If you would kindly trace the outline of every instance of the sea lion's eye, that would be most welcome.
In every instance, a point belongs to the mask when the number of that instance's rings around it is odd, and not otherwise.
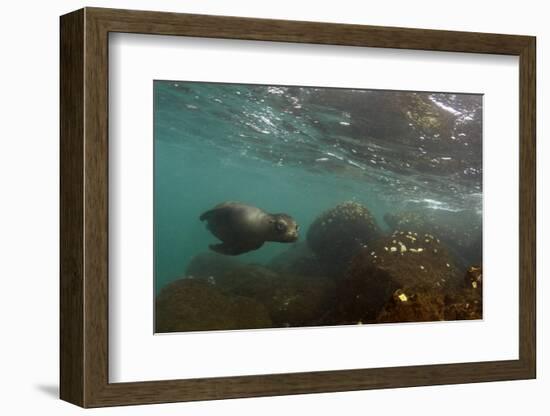
[[[281,232],[286,231],[286,224],[283,222],[278,221],[275,225],[276,229],[276,230]]]

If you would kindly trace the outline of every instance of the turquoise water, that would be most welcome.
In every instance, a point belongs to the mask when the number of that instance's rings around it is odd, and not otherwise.
[[[186,267],[193,256],[208,251],[208,245],[218,242],[199,220],[201,213],[224,201],[238,201],[259,207],[268,212],[283,212],[292,215],[300,225],[300,240],[304,242],[306,230],[320,213],[344,201],[352,200],[367,205],[382,228],[388,228],[383,219],[386,213],[410,207],[455,212],[468,209],[481,213],[481,96],[448,94],[417,94],[396,92],[240,85],[173,81],[155,81],[154,135],[155,281],[157,291],[170,282],[184,276]],[[287,244],[267,243],[261,249],[238,256],[243,262],[265,264],[274,256],[288,248]]]

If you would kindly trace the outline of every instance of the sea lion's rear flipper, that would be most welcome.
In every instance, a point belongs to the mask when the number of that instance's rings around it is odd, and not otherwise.
[[[210,249],[218,253],[226,255],[237,255],[245,253],[259,248],[263,245],[263,241],[258,244],[250,245],[251,244],[245,245],[238,245],[226,243],[215,244],[209,245]]]

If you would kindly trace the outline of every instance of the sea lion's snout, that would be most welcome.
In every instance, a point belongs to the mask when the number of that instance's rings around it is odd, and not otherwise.
[[[297,230],[293,230],[286,233],[284,237],[281,241],[286,242],[293,242],[297,241],[299,236]]]
[[[291,242],[297,241],[299,237],[299,233],[298,232],[299,228],[298,224],[294,223],[294,227],[289,233],[289,238]]]
[[[290,237],[290,241],[293,242],[297,241],[299,237],[297,230],[291,234]]]
[[[276,238],[275,241],[284,242],[294,242],[298,240],[299,234],[298,235],[299,226],[293,218],[286,214],[275,214],[274,217],[276,218],[274,222],[274,226],[276,234]]]

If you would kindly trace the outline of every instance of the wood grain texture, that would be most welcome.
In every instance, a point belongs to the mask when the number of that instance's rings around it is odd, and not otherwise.
[[[84,80],[83,76],[84,60],[84,11],[78,11],[61,19],[60,26],[60,166],[60,386],[60,398],[83,406],[83,379],[85,372],[83,356],[84,346],[84,322],[83,307],[84,301],[83,278],[84,233],[83,222],[83,172],[84,168],[83,147],[84,117],[83,104]]]
[[[358,25],[249,18],[142,11],[134,11],[94,8],[86,8],[87,12],[93,14],[94,19],[98,20],[106,30],[113,32],[136,33],[234,39],[240,39],[338,45],[379,47],[405,49],[434,50],[443,51],[518,55],[529,42],[529,37],[494,34],[372,26]]]
[[[84,153],[85,164],[84,179],[85,188],[84,203],[84,222],[85,244],[84,269],[85,276],[84,283],[86,297],[84,306],[85,318],[85,361],[86,365],[85,382],[85,407],[96,401],[108,379],[108,216],[108,37],[108,33],[99,26],[99,22],[86,12],[85,29],[85,48],[84,55],[86,64],[84,70],[85,87],[84,96],[85,104]]]
[[[520,123],[520,184],[519,188],[520,202],[519,212],[520,216],[520,257],[519,261],[520,317],[519,321],[520,353],[520,359],[528,369],[532,378],[536,378],[536,41],[533,37],[520,54],[520,101],[519,105]]]
[[[61,398],[84,407],[90,407],[310,393],[534,378],[536,373],[535,293],[535,38],[524,36],[457,32],[212,16],[89,8],[61,17]],[[116,32],[306,43],[514,55],[520,57],[520,266],[519,274],[520,296],[520,356],[518,360],[352,370],[126,383],[109,383],[108,378],[108,104],[108,32]]]

